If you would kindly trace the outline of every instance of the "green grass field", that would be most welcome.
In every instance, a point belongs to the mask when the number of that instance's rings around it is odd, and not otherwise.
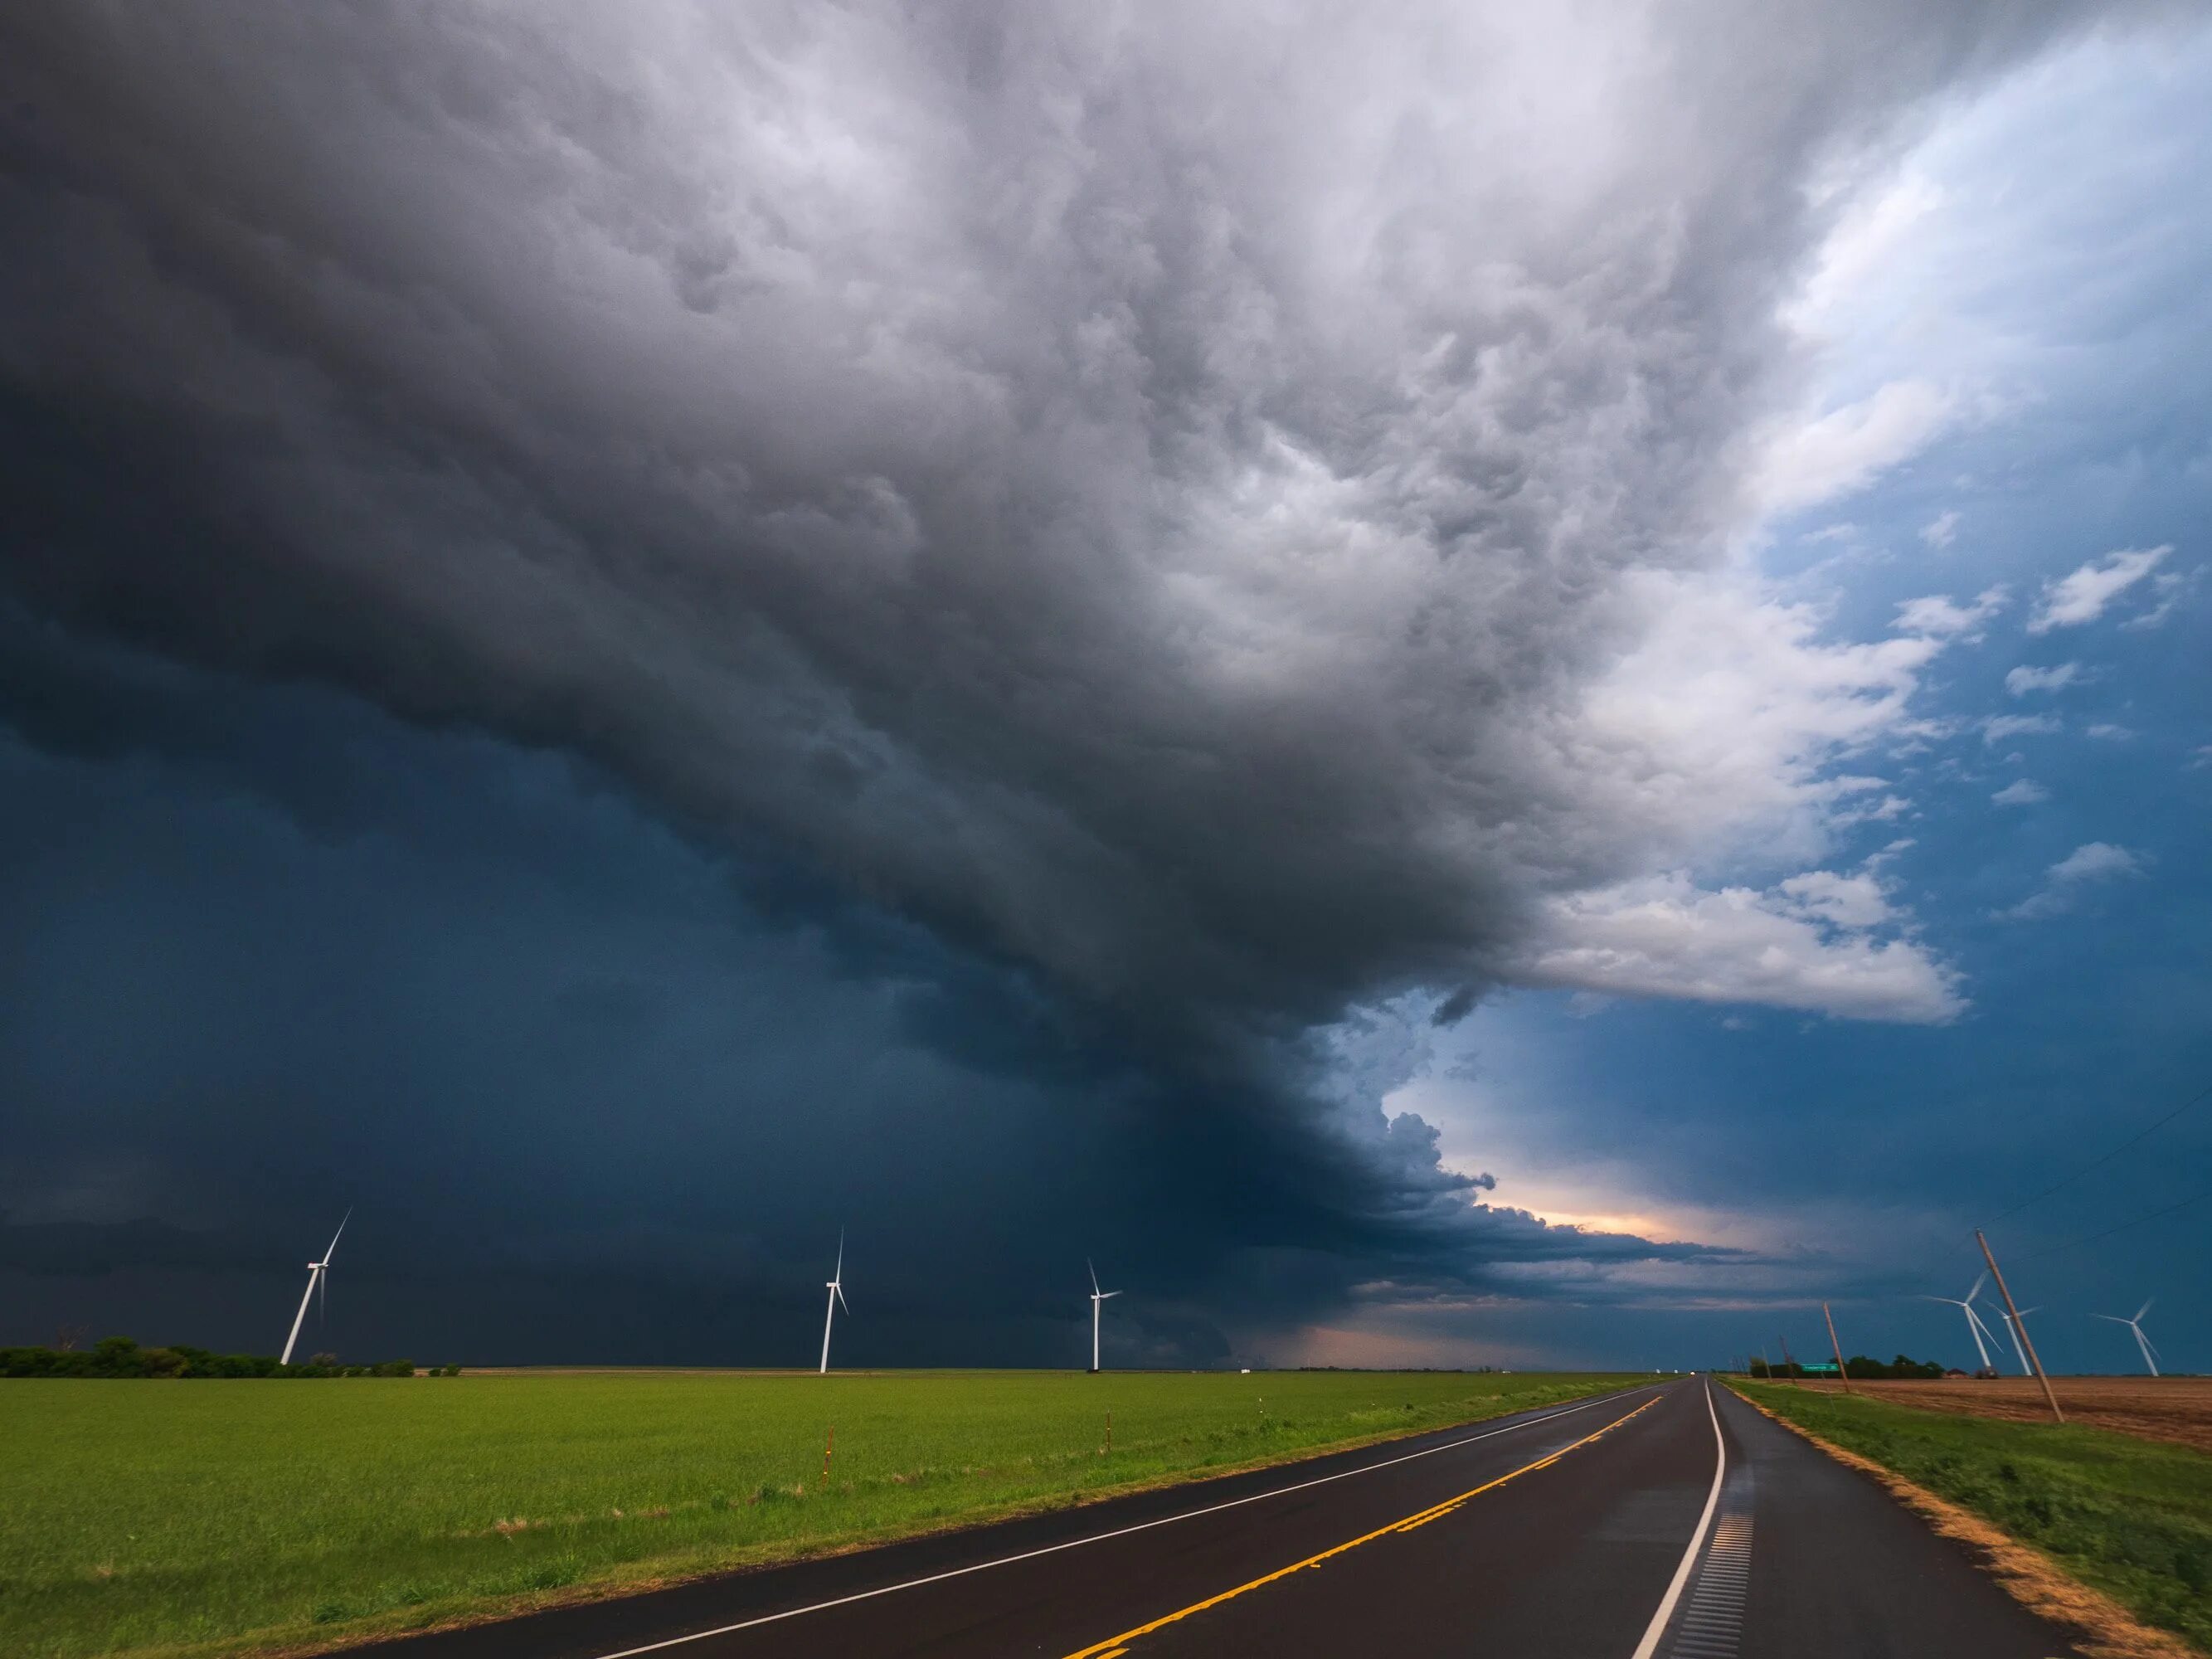
[[[1736,1382],[1743,1395],[1841,1448],[1858,1454],[1965,1508],[2047,1555],[2076,1578],[2113,1596],[2146,1622],[2176,1632],[2212,1653],[2212,1459],[2185,1448],[2094,1428],[2020,1423],[1920,1410],[1873,1399]]]
[[[423,1626],[724,1567],[811,1553],[1597,1393],[1634,1379],[1584,1376],[1325,1373],[889,1373],[831,1376],[640,1372],[319,1382],[0,1382],[0,1652],[14,1656],[252,1651]],[[829,1484],[821,1483],[823,1441],[834,1421],[836,1452]]]

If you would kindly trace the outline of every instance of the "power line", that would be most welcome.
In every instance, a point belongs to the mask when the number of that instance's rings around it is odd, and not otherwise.
[[[2095,1234],[2044,1250],[2022,1259],[2024,1262],[2035,1261],[2103,1239],[2212,1198],[2212,1189],[2208,1189],[2190,1198]]]
[[[2184,1103],[2089,1164],[1981,1224],[1986,1228],[2005,1219],[2095,1170],[2208,1097],[2212,1097],[2212,1085],[2209,1085]]]

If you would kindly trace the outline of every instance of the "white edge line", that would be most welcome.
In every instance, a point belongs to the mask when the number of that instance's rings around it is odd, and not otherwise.
[[[1713,1521],[1726,1469],[1725,1444],[1712,1399],[1711,1382],[1708,1377],[1705,1382],[1706,1401],[1716,1438],[1717,1468],[1700,1521],[1668,1586],[1631,1659],[1651,1659],[1669,1621]]]
[[[804,1606],[599,1656],[596,1659],[628,1659],[769,1624],[1005,1566],[1276,1498],[1428,1456],[1592,1408],[1654,1385],[1638,1385],[1533,1418],[1386,1460],[1188,1511]],[[1666,1605],[1670,1609],[1682,1575],[1679,1573]],[[1636,1659],[1645,1659],[1651,1638],[1647,1638],[1646,1647],[1639,1650]],[[1710,1522],[1712,1505],[1709,1501],[1705,1519]]]

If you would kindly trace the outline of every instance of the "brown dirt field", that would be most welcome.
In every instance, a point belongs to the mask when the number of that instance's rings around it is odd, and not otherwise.
[[[2107,1429],[2212,1453],[2212,1377],[2061,1377],[2051,1381],[2069,1423]],[[2022,1421],[2050,1421],[2050,1414],[2037,1383],[2030,1377],[2008,1377],[2000,1379],[1917,1381],[1852,1381],[1851,1390],[1914,1407]],[[1836,1383],[1808,1382],[1805,1387],[1833,1393]]]

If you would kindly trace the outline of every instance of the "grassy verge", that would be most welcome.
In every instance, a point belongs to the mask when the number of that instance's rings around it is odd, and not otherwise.
[[[2049,1557],[2077,1579],[2112,1596],[2144,1623],[2179,1634],[2201,1650],[2212,1652],[2212,1458],[2186,1449],[2098,1429],[2026,1424],[1936,1413],[1867,1398],[1737,1382],[1744,1395],[1839,1448],[1858,1454],[1974,1514]]]
[[[1499,1414],[1620,1387],[1628,1377],[1333,1373],[1228,1375],[923,1372],[831,1376],[628,1373],[348,1381],[307,1387],[265,1382],[0,1382],[0,1653],[27,1659],[118,1654],[221,1655],[314,1646],[850,1547]],[[825,1485],[822,1453],[834,1422],[836,1457]]]

